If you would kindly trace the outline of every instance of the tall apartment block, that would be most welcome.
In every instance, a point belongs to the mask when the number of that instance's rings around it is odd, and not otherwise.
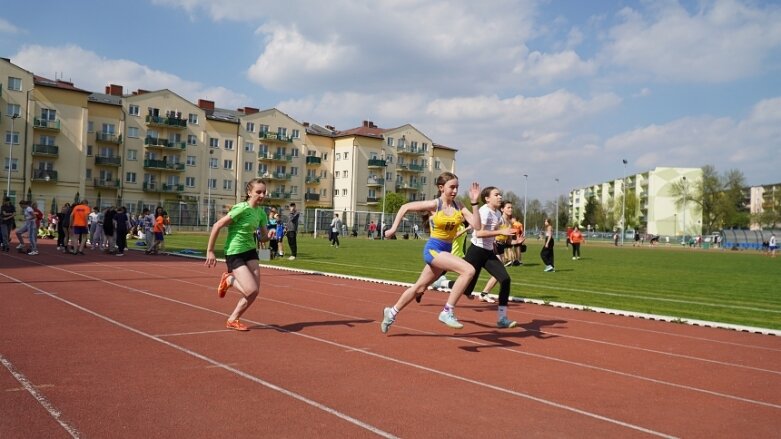
[[[455,149],[437,144],[410,124],[385,130],[366,120],[357,128],[343,130],[298,121],[279,110],[248,107],[232,110],[217,108],[212,101],[201,99],[195,104],[169,90],[126,92],[121,85],[108,85],[102,94],[80,89],[71,82],[40,77],[0,57],[0,127],[5,139],[0,156],[4,162],[3,191],[16,200],[29,197],[47,211],[79,197],[99,206],[123,205],[135,214],[145,207],[164,206],[175,224],[204,225],[213,222],[244,196],[244,184],[256,176],[268,181],[267,204],[281,206],[294,201],[301,210],[318,208],[353,211],[378,210],[378,201],[388,192],[402,193],[408,201],[434,197],[434,180],[443,171],[455,172]]]
[[[636,221],[627,221],[628,225],[633,222],[640,224],[639,229],[645,233],[664,236],[697,235],[702,233],[702,215],[692,201],[678,207],[670,192],[672,184],[678,181],[694,186],[702,180],[702,172],[700,168],[684,168],[658,167],[652,170],[570,191],[569,198],[570,218],[585,227],[583,223],[586,204],[591,196],[608,211],[612,212],[614,218],[620,218],[622,209],[621,200],[625,192],[634,193],[638,207]]]

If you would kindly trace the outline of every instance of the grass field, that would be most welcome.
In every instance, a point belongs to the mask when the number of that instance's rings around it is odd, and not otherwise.
[[[588,243],[582,246],[582,258],[575,262],[562,242],[556,249],[556,273],[544,273],[539,255],[541,241],[527,239],[528,252],[524,254],[524,267],[508,267],[512,280],[512,294],[519,297],[664,315],[686,319],[698,319],[781,330],[781,257],[772,259],[757,252],[742,252],[694,249],[671,246],[617,247],[604,243]],[[299,236],[298,260],[277,259],[267,263],[273,265],[414,283],[422,267],[422,240],[369,240],[365,238],[341,238],[341,248],[331,248],[327,239]],[[203,233],[180,233],[166,236],[166,250],[172,252],[187,248],[205,253],[207,235]],[[222,257],[223,236],[218,241],[217,256]],[[484,272],[477,285],[480,289],[488,278]]]

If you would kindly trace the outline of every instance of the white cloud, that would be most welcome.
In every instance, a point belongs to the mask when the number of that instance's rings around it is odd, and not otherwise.
[[[594,61],[583,61],[578,54],[570,49],[559,53],[547,54],[536,51],[529,54],[526,60],[520,63],[515,67],[514,71],[521,74],[522,78],[526,78],[541,84],[548,84],[577,77],[593,75],[596,71],[597,67]]]
[[[15,34],[21,33],[23,29],[21,29],[10,22],[2,18],[0,18],[0,33]]]
[[[95,92],[103,92],[105,87],[110,84],[122,85],[126,93],[139,89],[151,90],[168,89],[193,102],[197,102],[200,97],[215,101],[216,105],[228,108],[248,105],[248,98],[244,95],[219,86],[209,86],[182,78],[176,75],[151,68],[133,61],[120,59],[108,59],[74,45],[51,47],[34,45],[24,47],[12,57],[14,63],[38,75],[50,78],[72,79],[76,87]]]
[[[752,3],[746,4],[733,0],[716,0],[699,3],[703,6],[695,12],[689,12],[675,1],[659,2],[649,2],[648,16],[628,7],[619,12],[620,24],[610,29],[608,42],[600,56],[603,61],[628,69],[643,77],[648,77],[661,81],[676,81],[721,83],[754,76],[764,72],[764,61],[772,51],[777,51],[781,40],[781,9],[777,5],[757,6]]]

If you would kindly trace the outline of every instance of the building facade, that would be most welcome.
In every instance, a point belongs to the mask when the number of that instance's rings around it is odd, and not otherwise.
[[[146,207],[164,206],[174,224],[209,225],[244,196],[244,185],[252,178],[260,177],[268,182],[267,205],[282,206],[294,202],[302,209],[333,209],[341,211],[373,211],[382,208],[378,204],[387,192],[398,192],[410,201],[433,197],[435,177],[444,170],[455,172],[455,149],[436,144],[411,124],[385,130],[366,120],[357,128],[341,130],[298,121],[278,109],[241,108],[233,111],[216,107],[213,101],[201,99],[195,104],[169,90],[126,92],[121,85],[108,85],[102,94],[79,89],[70,82],[43,78],[20,68],[7,59],[0,59],[0,113],[6,148],[0,154],[4,164],[5,189],[13,199],[31,198],[48,211],[79,198],[103,208],[121,204],[134,214]]]
[[[701,212],[692,201],[679,206],[671,192],[674,182],[682,182],[692,188],[703,180],[701,168],[682,168],[658,167],[652,170],[570,191],[569,197],[570,218],[583,227],[604,230],[604,225],[584,224],[585,209],[589,199],[593,196],[606,212],[616,219],[616,228],[621,229],[620,220],[624,193],[634,195],[634,202],[637,208],[632,219],[627,212],[627,228],[631,228],[631,224],[636,224],[639,231],[654,235],[670,236],[689,235],[698,235],[702,233],[702,221]]]

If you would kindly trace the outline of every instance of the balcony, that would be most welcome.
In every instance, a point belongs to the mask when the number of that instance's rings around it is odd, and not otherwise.
[[[186,150],[186,142],[173,142],[163,138],[145,137],[144,143],[147,148],[152,148],[166,150]]]
[[[412,190],[413,191],[417,191],[422,190],[422,184],[418,183],[397,183],[395,187],[396,191],[408,191]]]
[[[369,177],[367,181],[367,186],[383,186],[385,183],[385,179],[380,177]]]
[[[175,117],[167,116],[168,117],[161,116],[147,115],[145,119],[146,125],[152,127],[161,127],[170,128],[183,129],[187,128],[187,120],[179,117]]]
[[[374,158],[368,160],[368,167],[371,168],[384,168],[388,165],[387,164],[386,160],[378,159]]]
[[[32,181],[45,182],[57,182],[58,174],[56,170],[51,170],[33,169],[32,174]]]
[[[184,185],[182,184],[162,184],[160,187],[160,192],[169,193],[179,193],[184,192]]]
[[[305,180],[305,184],[319,184],[321,180],[321,178],[316,176],[307,176]]]
[[[185,170],[185,165],[181,163],[166,162],[168,161],[163,160],[145,159],[143,166],[146,169],[173,171],[179,172]]]
[[[381,198],[379,197],[367,197],[366,202],[368,204],[377,204]]]
[[[407,172],[418,173],[425,171],[423,165],[407,164],[400,164],[396,166],[399,171]]]
[[[117,167],[121,166],[121,160],[122,160],[120,156],[95,156],[95,165],[100,166],[108,166]]]
[[[425,155],[425,151],[419,148],[412,148],[408,146],[400,146],[395,150],[397,150],[397,154],[402,155],[421,156]]]
[[[145,192],[158,192],[158,187],[157,183],[151,182],[145,182],[144,184],[143,182],[142,190]]]
[[[288,192],[275,191],[273,192],[267,193],[266,198],[267,199],[272,199],[276,200],[278,199],[287,200],[291,197],[292,193]]]
[[[55,145],[39,144],[32,144],[32,156],[58,157],[59,151],[59,147]]]
[[[258,153],[258,160],[261,161],[284,162],[292,162],[292,155],[285,155],[280,153],[276,153],[262,152],[262,151]]]
[[[275,181],[292,180],[292,174],[282,173],[270,173],[268,172],[262,173],[258,172],[258,177],[266,180]]]
[[[107,133],[97,132],[96,135],[96,141],[99,142],[115,144],[122,144],[122,136],[111,133]]]
[[[306,200],[304,201],[320,201],[320,194],[316,193],[305,193],[304,199]]]
[[[94,178],[93,183],[95,187],[105,188],[112,189],[120,189],[120,181],[111,179],[107,180],[96,178]]]
[[[307,156],[306,159],[306,165],[309,166],[317,166],[321,164],[323,160],[319,157],[313,156]]]
[[[269,141],[285,143],[292,143],[293,139],[290,137],[281,136],[277,133],[265,132],[259,132],[258,138]]]
[[[33,127],[36,129],[42,129],[54,131],[60,131],[60,119],[53,120],[49,120],[40,118],[34,118]]]

